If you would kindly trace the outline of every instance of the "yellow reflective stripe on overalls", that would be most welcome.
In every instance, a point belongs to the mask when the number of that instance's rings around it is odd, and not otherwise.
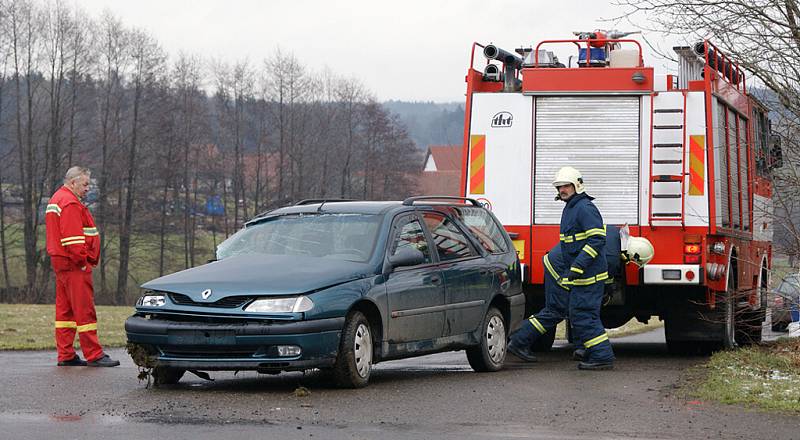
[[[584,343],[585,348],[587,349],[599,344],[605,341],[608,341],[609,338],[607,333],[605,333],[601,335],[589,340]]]
[[[95,236],[99,235],[99,233],[96,227],[83,227],[83,232],[85,236]]]
[[[571,267],[570,270],[579,274],[583,274],[584,272],[584,270],[576,267]]]
[[[533,316],[529,319],[529,321],[541,334],[545,334],[546,330],[542,324]]]
[[[547,254],[544,254],[543,261],[547,270],[556,281],[558,285],[567,290],[569,290],[569,288],[563,284],[562,280],[560,276],[554,269],[550,262]]]
[[[91,331],[96,331],[97,329],[97,323],[89,323],[91,324],[86,324],[78,326],[77,325],[77,330],[79,333]]]
[[[55,321],[55,327],[56,329],[61,328],[77,328],[77,323],[74,321]]]
[[[60,216],[61,212],[61,208],[56,204],[48,204],[46,208],[45,213],[54,213],[59,216]]]
[[[608,279],[609,277],[607,272],[603,272],[593,277],[577,279],[570,281],[565,278],[561,280],[565,284],[579,286],[585,286],[593,284],[600,281]]]
[[[586,252],[588,254],[593,258],[596,258],[598,254],[596,250],[589,245],[588,244],[584,246],[582,250]]]
[[[586,231],[577,233],[574,235],[569,235],[569,236],[562,234],[559,235],[561,241],[567,243],[571,243],[577,241],[585,240],[589,237],[597,235],[606,236],[606,227],[604,224],[603,228],[596,228],[590,229]]]

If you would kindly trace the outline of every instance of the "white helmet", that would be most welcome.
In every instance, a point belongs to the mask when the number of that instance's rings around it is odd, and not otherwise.
[[[640,267],[643,267],[653,259],[654,255],[654,249],[650,241],[643,237],[631,237],[628,239],[627,252],[630,261]]]
[[[553,187],[558,187],[563,185],[572,184],[574,185],[576,193],[583,193],[585,188],[584,187],[582,176],[578,170],[570,166],[566,166],[559,169],[555,176],[553,183]]]

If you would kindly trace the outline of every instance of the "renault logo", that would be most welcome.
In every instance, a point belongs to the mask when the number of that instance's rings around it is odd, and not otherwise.
[[[203,300],[207,299],[211,296],[212,292],[212,290],[210,289],[205,289],[201,294]]]

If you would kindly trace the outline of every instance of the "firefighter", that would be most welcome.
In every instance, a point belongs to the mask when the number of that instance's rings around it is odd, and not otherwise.
[[[535,362],[536,358],[529,348],[520,349],[520,347],[532,347],[538,339],[552,329],[563,320],[568,318],[569,306],[569,286],[562,284],[560,274],[564,272],[565,266],[560,243],[555,246],[543,257],[544,275],[545,307],[527,320],[532,326],[525,325],[510,336],[514,346],[508,349],[516,356],[529,362]],[[652,244],[645,238],[639,237],[621,238],[620,228],[609,224],[606,228],[607,237],[606,258],[608,263],[609,281],[613,282],[612,277],[621,276],[624,264],[630,262],[642,267],[650,261],[654,254]],[[583,342],[576,339],[572,341],[580,347],[573,352],[573,358],[582,362],[585,350],[579,346]],[[607,290],[610,283],[606,282]]]
[[[46,232],[46,245],[56,277],[56,309],[55,334],[58,357],[57,366],[113,367],[121,364],[104,353],[97,336],[97,321],[93,295],[92,268],[98,264],[100,249],[99,233],[88,209],[80,200],[88,192],[90,181],[90,170],[78,166],[68,169],[64,179],[64,185],[56,191],[49,201],[45,212]],[[81,359],[72,346],[77,332],[85,360]]]
[[[601,215],[592,202],[593,198],[586,194],[582,177],[579,171],[572,167],[563,167],[557,173],[553,183],[558,192],[557,199],[564,201],[566,205],[562,213],[560,229],[560,249],[564,264],[560,274],[552,267],[554,273],[548,271],[553,278],[560,280],[556,283],[569,290],[568,298],[569,310],[568,315],[577,340],[583,343],[585,350],[585,359],[579,363],[578,368],[588,370],[603,370],[613,368],[614,355],[607,335],[600,319],[600,309],[603,298],[605,282],[608,277],[606,257],[605,253],[606,231]],[[533,328],[541,334],[546,330],[539,319],[535,317],[526,323],[512,338],[507,351],[524,360],[536,360],[530,353],[530,336]],[[543,262],[546,268],[549,258]]]

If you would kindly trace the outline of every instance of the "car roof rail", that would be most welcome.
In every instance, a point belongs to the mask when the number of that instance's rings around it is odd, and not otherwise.
[[[463,197],[447,196],[412,196],[414,197],[409,197],[403,200],[402,204],[408,206],[412,206],[415,202],[419,201],[434,200],[453,200],[469,202],[475,206],[482,207],[482,205],[476,200],[472,198]]]
[[[324,199],[305,199],[301,200],[294,204],[294,206],[306,205],[320,203],[348,202],[359,201],[355,199],[333,198],[326,198]]]

